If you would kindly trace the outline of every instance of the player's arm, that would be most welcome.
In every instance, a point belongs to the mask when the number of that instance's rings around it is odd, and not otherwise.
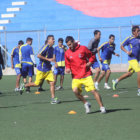
[[[31,46],[30,53],[30,57],[35,67],[36,67],[36,63],[34,53],[33,48]]]
[[[65,54],[65,63],[66,69],[66,73],[71,73],[70,61],[69,60],[67,56],[67,54]]]
[[[53,60],[55,64],[56,69],[58,66],[57,62],[56,61],[56,57],[54,53],[53,56]]]
[[[103,61],[100,55],[100,51],[102,47],[103,49],[104,45],[103,43],[101,46],[97,48],[97,52],[99,60],[101,63]]]
[[[85,50],[86,56],[88,59],[89,60],[87,64],[86,63],[86,67],[90,67],[95,61],[95,55],[91,54],[93,53],[85,47]]]
[[[65,45],[62,45],[62,47],[64,50],[65,53],[67,49],[67,47]]]
[[[53,58],[49,58],[45,57],[40,54],[38,54],[37,57],[45,61],[54,61],[54,59]]]
[[[2,67],[3,71],[5,68],[4,63],[3,56],[1,52],[1,48],[0,51],[0,56]]]
[[[131,55],[132,51],[127,51],[125,48],[125,46],[129,44],[129,38],[126,38],[122,43],[120,49],[121,47],[121,51],[122,50],[129,55]]]
[[[14,54],[14,50],[13,48],[11,55],[11,67],[13,70],[14,66],[13,61]]]
[[[13,55],[11,55],[11,68],[13,69],[14,68],[13,59]]]
[[[115,47],[116,45],[114,43],[114,50],[113,48],[112,54],[119,57],[120,55],[116,53],[115,52]]]

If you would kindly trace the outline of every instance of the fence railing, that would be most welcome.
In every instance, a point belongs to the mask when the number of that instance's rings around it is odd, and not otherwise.
[[[131,26],[124,26],[120,27],[108,27],[88,28],[74,29],[56,30],[49,30],[45,29],[43,30],[25,31],[8,31],[0,32],[0,44],[3,46],[5,54],[5,62],[6,66],[10,66],[10,55],[12,51],[12,50],[17,44],[19,40],[23,40],[25,43],[26,38],[29,37],[33,38],[33,44],[32,44],[35,54],[37,54],[39,50],[44,43],[48,34],[53,34],[55,38],[55,45],[57,45],[57,42],[58,38],[62,37],[64,39],[69,35],[73,36],[76,39],[74,40],[79,40],[81,44],[87,46],[91,38],[93,38],[93,32],[96,28],[97,29],[101,31],[101,36],[100,45],[105,42],[109,40],[109,36],[110,34],[114,34],[115,36],[116,49],[115,51],[120,54],[120,58],[114,56],[112,59],[112,63],[115,64],[120,64],[127,63],[127,55],[123,52],[121,51],[120,46],[121,42],[127,37],[131,35]],[[38,61],[37,58],[36,60]]]

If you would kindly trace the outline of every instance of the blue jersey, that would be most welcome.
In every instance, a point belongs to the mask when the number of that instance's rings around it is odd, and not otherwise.
[[[13,48],[11,55],[12,57],[13,55],[13,63],[15,68],[21,68],[20,62],[19,59],[19,49],[20,48],[17,47]]]
[[[106,42],[102,44],[99,48],[101,48],[102,52],[101,50],[101,57],[103,61],[103,62],[107,60],[110,60],[112,58],[112,54],[114,54],[115,46],[114,42],[113,44],[109,44],[109,42]]]
[[[140,39],[138,38],[136,38],[132,36],[131,36],[127,38],[123,41],[122,46],[126,46],[127,44],[128,48],[128,52],[129,51],[133,53],[130,55],[128,55],[128,61],[135,59],[138,60],[140,57]]]
[[[53,58],[53,54],[54,48],[49,46],[48,44],[46,45],[44,45],[41,49],[40,53],[38,53],[44,57],[51,58]],[[52,66],[50,61],[45,61],[47,60],[40,59],[37,69],[40,71],[45,72],[50,71]]]
[[[60,67],[64,67],[65,66],[65,62],[64,53],[65,53],[64,49],[58,46],[57,45],[54,49],[54,53],[56,60],[58,66]]]
[[[20,48],[19,53],[21,56],[21,63],[27,63],[31,65],[33,65],[33,63],[30,55],[31,55],[35,54],[33,53],[33,49],[30,45],[26,44],[24,46],[23,44]]]

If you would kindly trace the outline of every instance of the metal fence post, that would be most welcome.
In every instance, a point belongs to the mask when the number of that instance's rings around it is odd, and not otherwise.
[[[4,45],[5,49],[5,53],[3,54],[5,54],[4,57],[5,66],[7,67],[7,36],[6,31],[4,31],[4,35],[5,47]]]
[[[80,42],[80,29],[78,29],[78,39]]]
[[[38,38],[38,47],[40,50],[40,31],[37,32]]]
[[[120,42],[120,47],[121,45],[122,40],[121,33],[121,27],[119,25],[119,32],[120,38],[119,36]],[[120,64],[122,64],[122,50],[120,48]]]

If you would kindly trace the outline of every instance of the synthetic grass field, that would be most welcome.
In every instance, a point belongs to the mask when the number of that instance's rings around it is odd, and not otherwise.
[[[103,99],[104,105],[107,110],[107,114],[100,114],[98,105],[95,100],[91,93],[86,94],[90,97],[87,99],[91,102],[92,106],[92,113],[87,115],[84,108],[83,104],[79,101],[77,99],[72,92],[71,87],[71,76],[66,74],[64,85],[65,90],[56,92],[56,96],[63,102],[57,105],[50,105],[50,93],[48,84],[44,83],[44,87],[46,91],[38,95],[35,95],[36,88],[31,88],[32,92],[28,95],[26,92],[21,95],[14,92],[15,82],[15,76],[3,76],[3,78],[0,82],[0,90],[3,94],[0,94],[0,140],[140,140],[140,97],[137,96],[137,90],[136,73],[133,76],[119,83],[118,88],[115,92],[112,90],[103,90],[103,82],[99,85],[100,89],[100,93]],[[112,78],[115,78],[121,75],[123,73],[112,73],[110,80],[109,85],[113,85],[111,83]],[[66,114],[71,110],[75,110],[78,114],[72,115]],[[117,98],[113,98],[112,95],[117,92],[120,96]],[[83,96],[87,93],[84,91]]]

